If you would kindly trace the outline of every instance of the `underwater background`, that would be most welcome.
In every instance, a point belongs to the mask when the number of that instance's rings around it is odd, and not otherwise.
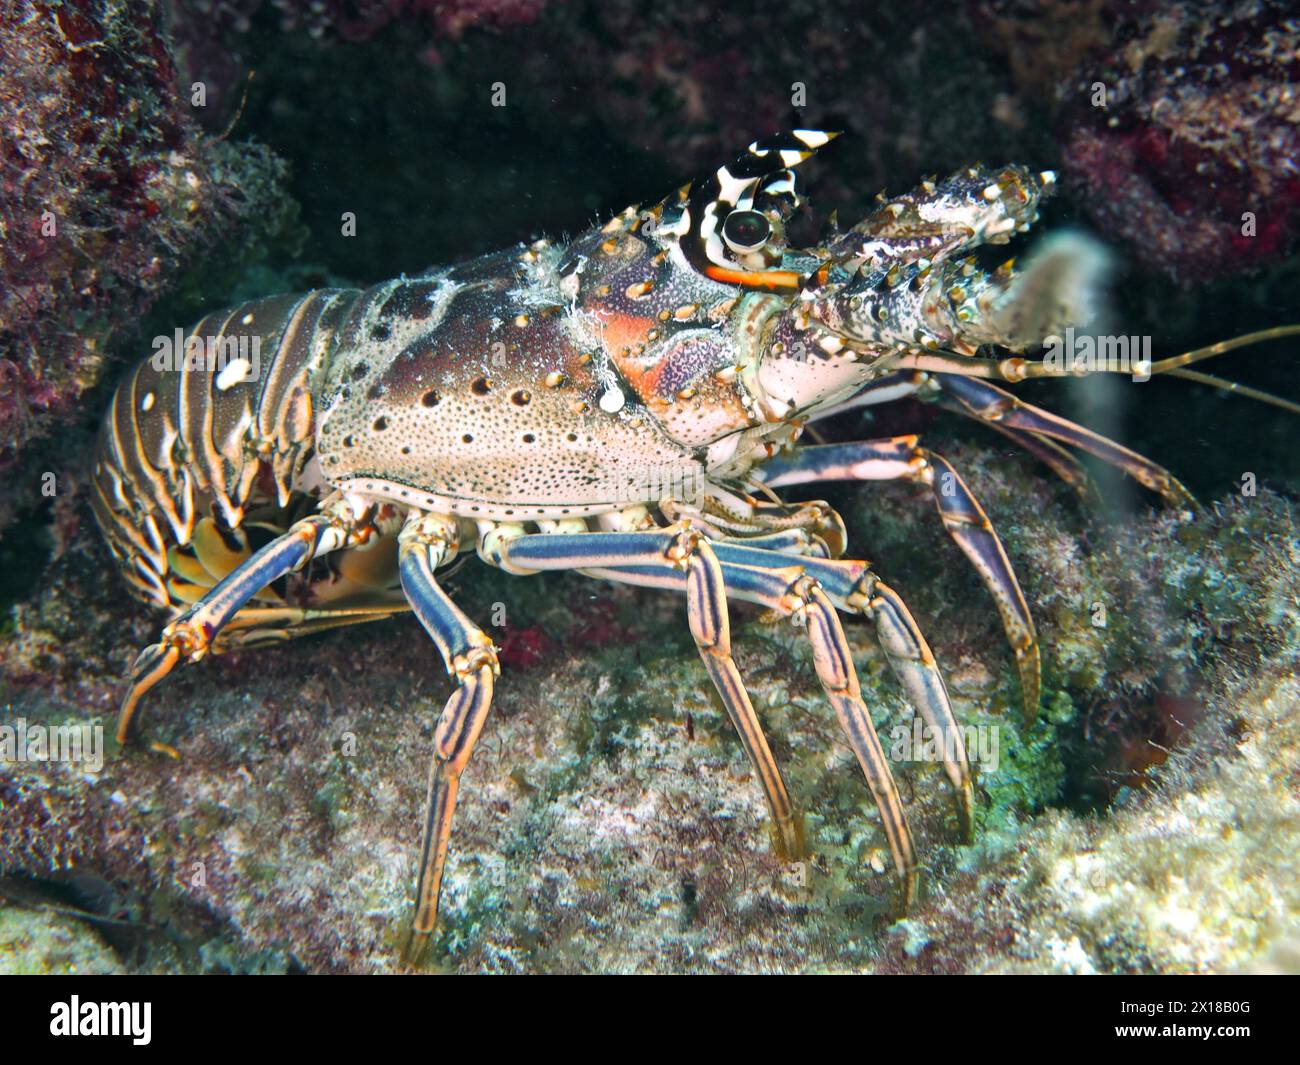
[[[104,724],[103,767],[0,760],[0,971],[366,972],[391,970],[411,887],[432,724],[451,686],[432,645],[409,617],[212,659],[179,673],[151,697],[145,728],[163,747],[119,752],[110,727],[132,657],[155,636],[160,619],[128,597],[89,513],[92,441],[115,382],[160,336],[243,299],[328,285],[364,285],[539,237],[573,235],[631,203],[653,202],[770,132],[801,126],[846,132],[800,171],[812,236],[832,212],[856,222],[876,196],[979,161],[1056,169],[1061,184],[1034,233],[1080,227],[1113,249],[1113,331],[1150,338],[1156,358],[1300,319],[1300,25],[1287,3],[976,0],[891,6],[837,1],[721,5],[581,0],[137,0],[0,0],[0,722]],[[942,769],[925,761],[894,764],[925,867],[919,903],[900,921],[880,821],[795,630],[735,609],[735,653],[805,824],[810,854],[795,867],[774,856],[763,798],[672,596],[551,574],[520,580],[472,563],[451,581],[456,600],[494,636],[504,662],[492,718],[464,779],[431,968],[467,972],[1209,972],[1300,969],[1300,645],[1295,502],[1300,486],[1296,415],[1183,379],[1116,385],[1103,379],[1033,382],[1016,394],[1107,434],[1174,471],[1203,504],[1193,520],[1099,467],[1100,500],[1082,501],[1044,467],[991,431],[911,401],[836,418],[825,434],[843,441],[918,431],[961,470],[1002,535],[1036,618],[1044,660],[1044,713],[1025,730],[1014,671],[992,600],[943,532],[924,490],[894,483],[816,488],[846,517],[851,549],[903,592],[935,651],[962,723],[998,729],[997,761],[981,769],[976,844],[959,847]],[[1297,342],[1283,339],[1205,363],[1211,373],[1296,399]],[[846,625],[881,739],[913,719],[867,626]]]

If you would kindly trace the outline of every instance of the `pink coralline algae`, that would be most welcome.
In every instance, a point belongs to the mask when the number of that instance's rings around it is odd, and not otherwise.
[[[109,339],[135,323],[203,247],[276,217],[282,166],[259,146],[205,138],[189,114],[191,100],[180,92],[157,5],[28,0],[14,5],[0,21],[0,346],[0,469],[11,469],[27,444],[75,418],[78,398],[99,380]],[[8,476],[0,501],[0,526],[28,500],[36,479]]]
[[[1300,21],[1289,4],[1264,2],[1170,6],[1153,14],[1145,4],[1121,5],[1109,49],[1082,63],[1062,93],[1069,95],[1063,137],[1065,170],[1094,222],[1111,236],[1126,243],[1139,260],[1182,281],[1204,280],[1223,273],[1258,268],[1288,253],[1300,231]]]

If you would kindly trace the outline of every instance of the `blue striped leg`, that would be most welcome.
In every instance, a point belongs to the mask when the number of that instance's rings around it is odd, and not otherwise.
[[[1066,443],[1096,457],[1128,474],[1147,488],[1161,495],[1168,504],[1194,511],[1196,505],[1193,496],[1168,470],[1109,439],[1059,416],[1020,400],[1010,393],[986,381],[941,372],[933,376],[942,392],[978,420],[1006,428],[1024,431]]]
[[[928,485],[947,533],[974,566],[997,605],[1006,634],[1016,659],[1022,690],[1025,723],[1032,723],[1037,713],[1041,691],[1041,663],[1035,628],[1029,608],[1004,548],[985,512],[951,464],[945,458],[918,446],[917,437],[910,435],[878,440],[801,448],[788,457],[778,458],[755,472],[764,482],[773,487],[839,480],[908,480]]]
[[[460,778],[489,713],[495,678],[500,673],[497,652],[489,637],[460,611],[437,583],[435,570],[455,554],[458,545],[456,520],[428,514],[412,514],[399,535],[399,570],[402,587],[412,608],[438,648],[458,686],[447,701],[437,722],[425,804],[412,939],[405,950],[408,960],[417,961],[436,925],[441,881],[447,855]]]
[[[336,501],[319,513],[296,522],[285,533],[258,550],[164,628],[159,641],[142,650],[131,668],[131,684],[119,712],[117,735],[119,742],[126,742],[133,732],[133,723],[142,697],[181,661],[198,661],[208,653],[220,632],[253,597],[276,580],[305,566],[311,559],[339,549],[361,543],[381,530],[369,523],[369,516],[359,519],[343,504]]]
[[[981,418],[950,396],[942,392],[932,400],[938,406],[975,420],[1005,437],[1018,447],[1028,452],[1046,465],[1062,480],[1066,482],[1086,504],[1095,505],[1100,503],[1100,495],[1094,482],[1081,462],[1066,448],[1048,437]]]
[[[945,772],[953,788],[962,838],[969,841],[973,834],[973,785],[961,732],[954,715],[944,681],[928,645],[902,599],[872,573],[865,562],[850,560],[793,559],[754,548],[729,543],[714,545],[722,566],[728,595],[789,615],[804,616],[795,601],[776,594],[776,581],[789,591],[812,579],[835,608],[866,616],[875,626],[878,639],[895,674],[910,701],[940,743]],[[644,567],[624,567],[588,571],[593,575],[649,587],[682,591],[680,580],[660,570]],[[838,620],[823,621],[824,641],[837,642]],[[763,576],[767,570],[775,577]]]
[[[695,529],[680,527],[654,532],[630,533],[605,532],[525,536],[500,543],[501,562],[508,568],[527,570],[584,570],[608,566],[645,566],[679,581],[687,596],[688,623],[700,654],[756,772],[768,802],[780,851],[785,858],[799,857],[804,846],[788,791],[731,653],[729,617],[722,571],[712,545]]]
[[[1097,498],[1095,488],[1085,469],[1069,451],[1047,437],[985,419],[941,390],[937,397],[929,394],[946,374],[906,370],[886,375],[870,383],[848,401],[815,414],[810,420],[814,422],[854,410],[913,396],[937,403],[947,409],[981,421],[1042,461],[1087,501],[1092,502]]]
[[[802,528],[797,528],[742,538],[736,537],[725,537],[718,540],[719,544],[743,545],[795,556],[828,557],[828,549],[823,541]]]
[[[817,412],[811,416],[810,421],[814,422],[838,416],[853,410],[895,401],[917,395],[922,391],[928,379],[927,373],[913,370],[904,370],[887,374],[867,384],[849,400]]]
[[[889,659],[922,713],[944,739],[945,765],[957,788],[963,833],[970,834],[973,791],[960,732],[956,729],[944,685],[927,646],[896,595],[875,580],[865,581],[866,564],[803,558],[795,565],[789,556],[731,544],[708,545],[721,564],[721,582],[703,578],[704,567],[689,566],[685,575],[673,566],[674,559],[699,557],[706,542],[697,535],[693,546],[687,546],[683,535],[668,529],[656,534],[593,533],[561,536],[525,536],[505,544],[500,551],[509,565],[523,569],[579,569],[590,575],[685,592],[699,620],[691,628],[706,651],[712,614],[721,614],[717,596],[734,595],[806,621],[818,676],[872,790],[903,886],[905,902],[910,905],[916,878],[915,850],[896,785],[862,698],[857,676],[832,597],[813,576],[825,577],[837,593],[852,601],[845,606],[873,616]],[[753,558],[771,569],[748,566],[731,559]]]
[[[813,648],[814,664],[821,683],[872,792],[902,886],[904,908],[909,908],[914,896],[917,866],[914,845],[903,807],[885,755],[863,700],[848,644],[838,620],[835,605],[817,581],[805,574],[799,564],[770,569],[723,563],[723,574],[728,596],[750,601],[803,622]],[[681,590],[681,577],[653,567],[628,566],[586,570],[590,575],[643,586]],[[957,745],[955,756],[965,772],[965,756],[959,733],[953,732]],[[969,798],[971,790],[968,774],[962,793]],[[774,556],[770,564],[791,561]],[[963,830],[969,825],[969,816],[963,818]]]
[[[953,789],[962,837],[969,841],[973,835],[973,787],[962,735],[955,717],[945,683],[928,644],[901,597],[873,573],[866,562],[854,560],[799,559],[792,567],[791,561],[751,547],[727,544],[717,547],[729,589],[735,589],[740,596],[772,608],[770,588],[762,590],[763,599],[747,595],[746,568],[780,570],[793,582],[804,576],[814,579],[838,609],[865,616],[875,627],[877,639],[909,701],[939,741],[944,767]]]
[[[914,897],[917,865],[914,845],[899,793],[869,713],[863,701],[855,665],[834,604],[817,581],[797,568],[763,569],[735,565],[726,567],[725,574],[729,586],[773,609],[802,621],[811,644],[816,672],[870,788],[881,819],[903,889],[903,909],[909,908]],[[965,767],[964,747],[961,751],[961,764]],[[964,788],[970,793],[969,777]]]

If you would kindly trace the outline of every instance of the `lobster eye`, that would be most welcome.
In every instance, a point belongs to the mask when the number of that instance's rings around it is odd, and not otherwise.
[[[771,235],[771,225],[765,215],[755,210],[738,210],[730,213],[724,222],[722,234],[726,244],[733,252],[746,253],[754,251],[762,247]]]

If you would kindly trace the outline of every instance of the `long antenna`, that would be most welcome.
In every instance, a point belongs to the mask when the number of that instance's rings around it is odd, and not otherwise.
[[[219,136],[215,138],[218,142],[226,140],[233,131],[243,114],[248,98],[249,90],[255,75],[255,70],[250,70],[246,79],[238,109],[225,130]]]
[[[1155,362],[1151,367],[1151,373],[1169,372],[1178,367],[1183,367],[1243,347],[1270,340],[1300,335],[1300,323],[1275,327],[1246,334]]]
[[[1164,371],[1169,375],[1190,380],[1285,410],[1290,413],[1300,415],[1300,404],[1242,384],[1197,371],[1179,368]]]
[[[1132,374],[1132,368],[1100,366],[1078,375],[1063,373],[1050,367],[1044,362],[1036,362],[1017,356],[999,360],[974,357],[941,350],[906,352],[891,361],[892,368],[947,373],[984,379],[1018,382],[1024,380],[1089,375],[1096,373]],[[1179,377],[1263,403],[1300,415],[1300,404],[1272,394],[1202,372],[1185,369],[1190,365],[1241,348],[1273,340],[1300,335],[1300,323],[1273,327],[1245,334],[1151,363],[1148,372],[1153,376],[1157,374]]]

